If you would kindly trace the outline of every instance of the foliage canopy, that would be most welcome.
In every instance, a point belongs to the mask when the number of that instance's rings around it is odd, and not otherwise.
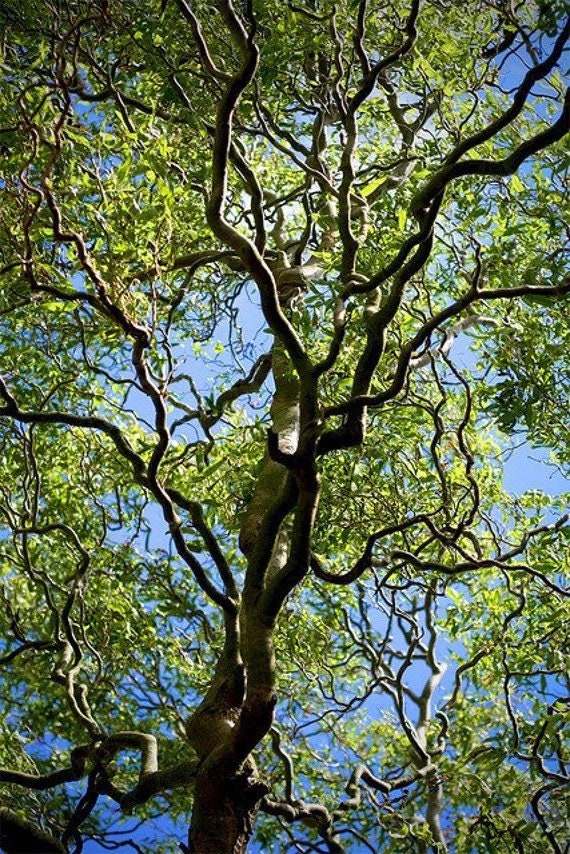
[[[517,443],[549,451],[554,466],[568,465],[568,153],[569,101],[560,72],[570,28],[565,3],[427,0],[255,1],[9,0],[1,8],[3,84],[0,93],[0,458],[1,690],[0,845],[6,851],[97,851],[126,844],[137,851],[262,852],[562,852],[564,843],[564,582],[570,533],[562,495],[508,492],[502,466]]]

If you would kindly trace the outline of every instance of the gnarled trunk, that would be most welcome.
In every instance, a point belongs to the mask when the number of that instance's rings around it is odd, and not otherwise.
[[[189,851],[193,854],[244,854],[253,830],[253,826],[259,807],[260,800],[267,792],[267,788],[258,779],[253,766],[247,762],[245,768],[230,778],[222,777],[216,767],[206,768],[197,774],[192,821],[189,834]]]
[[[267,456],[262,467],[251,502],[244,516],[240,534],[240,546],[248,561],[248,571],[242,594],[237,621],[227,620],[225,645],[216,669],[216,674],[203,701],[187,723],[187,735],[201,762],[195,781],[194,805],[189,835],[189,851],[193,854],[241,854],[246,851],[261,800],[268,790],[260,780],[250,754],[271,727],[275,702],[275,664],[273,644],[273,619],[268,617],[261,603],[262,593],[268,583],[282,572],[288,558],[291,530],[285,521],[290,505],[287,469]],[[275,393],[271,410],[273,431],[277,436],[278,451],[289,456],[295,453],[299,439],[299,381],[281,344],[277,341],[272,348],[272,371],[275,384]]]

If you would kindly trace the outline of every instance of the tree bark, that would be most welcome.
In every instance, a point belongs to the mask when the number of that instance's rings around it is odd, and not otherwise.
[[[206,768],[197,774],[192,821],[190,830],[188,847],[191,854],[244,854],[253,830],[254,822],[258,812],[260,799],[267,793],[267,787],[259,781],[253,763],[246,763],[244,769],[229,779],[224,779],[215,766]]]
[[[250,753],[271,728],[275,700],[275,661],[273,645],[273,621],[268,619],[260,604],[260,597],[268,582],[282,571],[288,559],[291,531],[285,519],[288,505],[288,470],[266,454],[252,499],[243,519],[240,534],[240,546],[248,561],[248,570],[242,596],[238,624],[226,624],[226,642],[216,669],[216,674],[202,703],[187,722],[187,735],[201,762],[195,780],[193,810],[187,847],[191,854],[243,854],[251,837],[260,802],[269,789],[260,780]],[[282,345],[277,340],[272,347],[272,368],[275,390],[271,411],[273,432],[277,437],[278,450],[285,455],[295,454],[299,439],[299,380]]]
[[[4,807],[0,807],[0,849],[8,854],[64,854],[66,849],[58,840],[45,833],[35,824],[23,818],[16,813]]]

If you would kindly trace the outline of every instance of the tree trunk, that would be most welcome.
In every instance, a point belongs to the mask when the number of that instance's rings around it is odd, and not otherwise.
[[[275,706],[273,628],[259,608],[259,599],[267,581],[282,571],[288,559],[290,531],[283,521],[283,504],[288,475],[284,467],[266,456],[252,499],[243,519],[240,534],[240,546],[249,563],[240,609],[239,624],[226,635],[226,644],[216,670],[216,675],[204,700],[187,723],[187,737],[202,761],[195,779],[193,810],[189,835],[188,849],[191,854],[244,854],[251,836],[261,800],[269,789],[260,781],[250,753],[269,730]],[[299,381],[282,346],[277,341],[272,348],[272,370],[276,388],[271,409],[273,431],[278,437],[278,451],[291,455],[296,451],[299,439]],[[272,512],[275,517],[270,530],[262,531],[261,542],[266,539],[268,547],[257,550],[263,555],[258,567],[254,548],[260,543],[260,533]]]
[[[267,792],[267,787],[259,781],[251,764],[246,769],[229,779],[220,778],[220,774],[213,768],[198,773],[196,781],[193,813],[189,834],[189,853],[194,854],[244,854],[251,836],[260,801]]]

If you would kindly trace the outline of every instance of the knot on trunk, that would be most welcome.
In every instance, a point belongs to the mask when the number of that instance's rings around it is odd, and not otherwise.
[[[203,758],[225,741],[238,720],[245,693],[245,670],[242,664],[236,666],[209,691],[204,700],[186,722],[186,734],[190,743],[196,751],[199,757]]]

